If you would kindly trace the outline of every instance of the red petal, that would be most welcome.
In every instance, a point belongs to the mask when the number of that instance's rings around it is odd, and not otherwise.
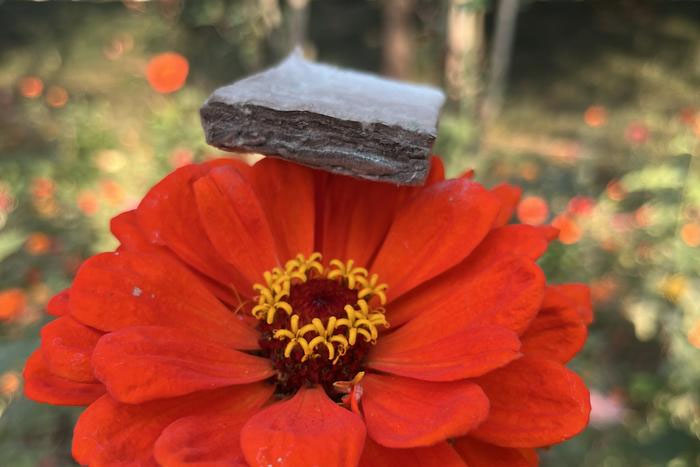
[[[544,294],[544,275],[540,269],[533,261],[523,257],[505,257],[488,264],[474,264],[468,259],[458,266],[403,297],[388,308],[387,319],[392,326],[397,326],[412,319],[418,323],[411,326],[433,330],[438,335],[444,334],[446,325],[451,329],[462,328],[469,324],[483,324],[496,325],[508,328],[519,334],[525,330],[538,311]]]
[[[559,443],[577,434],[585,428],[588,422],[590,409],[589,393],[584,384],[577,375],[560,364],[553,361],[529,357],[527,356],[503,368],[494,371],[476,380],[486,393],[491,405],[489,416],[471,435],[483,441],[506,447],[539,447]]]
[[[517,186],[506,184],[501,184],[491,189],[491,193],[498,197],[501,203],[501,207],[498,215],[494,221],[494,226],[496,227],[505,225],[512,217],[515,211],[518,202],[522,194],[522,189]]]
[[[445,170],[444,165],[441,158],[436,155],[432,155],[430,159],[430,169],[424,185],[429,185],[445,180]]]
[[[153,456],[154,444],[165,428],[176,420],[190,415],[213,414],[236,404],[241,397],[248,397],[251,392],[258,392],[262,390],[261,383],[198,393],[178,398],[155,401],[136,405],[122,404],[105,395],[87,408],[80,417],[75,427],[73,439],[73,456],[79,464],[95,466],[109,465],[158,466]]]
[[[429,446],[452,437],[464,435],[472,430],[488,416],[489,402],[481,388],[470,381],[460,381],[445,383],[425,382],[403,377],[369,374],[362,380],[363,394],[361,401],[368,434],[374,441],[386,447],[403,448]]]
[[[463,437],[455,441],[453,445],[455,450],[458,452],[470,467],[536,467],[538,464],[538,458],[535,450],[525,450],[495,446],[491,444],[481,442],[469,437]]]
[[[132,210],[120,214],[110,220],[110,229],[112,233],[119,241],[122,246],[130,250],[147,250],[155,246],[148,241],[148,239],[139,226],[137,214],[137,210]]]
[[[352,259],[358,266],[368,266],[384,239],[395,215],[402,192],[401,188],[389,184],[365,181],[339,175],[331,175],[327,178],[325,188],[319,189],[323,228],[323,235],[320,241],[320,249],[327,261],[335,258],[343,260]]]
[[[245,278],[245,290],[251,290],[253,284],[262,280],[263,273],[280,262],[277,257],[275,243],[263,210],[252,187],[237,170],[227,167],[220,167],[213,170],[193,184],[201,221],[209,238],[221,257],[236,268]]]
[[[547,287],[542,309],[522,336],[522,352],[527,355],[555,360],[561,363],[567,363],[583,346],[587,336],[587,329],[581,317],[576,303],[562,296],[555,288]]]
[[[66,315],[70,313],[69,304],[69,299],[70,289],[67,288],[52,297],[47,304],[46,309],[47,313],[53,316],[57,316],[58,317]]]
[[[36,350],[27,360],[24,371],[24,390],[26,397],[34,401],[57,405],[69,405],[82,406],[90,404],[105,393],[105,387],[100,383],[83,383],[71,381],[52,374],[45,366],[40,350]]]
[[[90,363],[91,356],[97,342],[102,335],[102,333],[81,324],[69,316],[64,316],[45,325],[41,331],[41,349],[43,357],[48,369],[55,375],[77,382],[96,382]]]
[[[272,376],[274,372],[269,360],[254,356],[195,338],[185,331],[152,326],[127,328],[104,336],[97,345],[92,361],[95,374],[105,385],[110,395],[120,402],[139,403],[150,400],[179,396],[198,391],[259,381]]]
[[[154,455],[159,464],[170,466],[247,466],[240,445],[240,430],[247,421],[271,396],[274,390],[273,385],[260,385],[246,395],[242,394],[230,405],[214,412],[210,411],[182,418],[169,425],[162,433],[155,444]]]
[[[575,283],[569,283],[571,284],[566,284],[551,286],[555,290],[576,304],[576,309],[584,323],[588,325],[593,322],[593,313],[591,295],[589,286],[585,284]]]
[[[241,162],[231,161],[197,165],[189,165],[176,170],[155,185],[146,195],[137,209],[138,223],[150,242],[159,245],[165,245],[186,262],[199,271],[225,285],[233,285],[239,293],[247,296],[252,295],[242,275],[232,266],[224,261],[209,240],[202,225],[192,185],[194,181],[203,176],[215,165],[234,165],[239,171],[245,168]]]
[[[400,208],[372,267],[372,271],[379,274],[380,279],[390,285],[388,292],[391,298],[397,297],[459,263],[478,245],[488,232],[499,209],[498,200],[481,186],[465,179],[452,179],[434,184],[419,191]]]
[[[358,416],[331,401],[320,387],[300,389],[292,399],[273,404],[252,417],[243,428],[241,434],[241,446],[246,459],[253,466],[279,465],[300,466],[314,465],[323,466],[356,466],[362,453],[366,433],[364,424]]]
[[[114,331],[128,326],[145,325],[159,325],[184,329],[213,341],[241,349],[257,348],[258,333],[247,326],[208,291],[186,267],[168,255],[152,253],[146,254],[124,251],[120,252],[100,254],[89,259],[80,268],[71,289],[71,304],[72,316],[87,325],[105,331]]]
[[[521,356],[518,336],[511,330],[497,326],[479,325],[458,327],[440,322],[426,323],[425,320],[415,319],[395,332],[379,339],[376,347],[371,350],[366,365],[371,368],[390,373],[428,381],[453,381],[470,377],[479,376],[504,365]]]
[[[453,448],[446,442],[441,442],[429,447],[425,447],[402,449],[393,449],[384,447],[374,442],[370,439],[367,439],[360,463],[361,467],[403,467],[407,466],[424,467],[466,467],[465,463]]]
[[[498,258],[510,255],[517,256],[524,256],[533,260],[538,259],[547,249],[549,241],[544,230],[539,227],[523,224],[514,224],[497,228],[491,231],[484,240],[466,261],[488,264]]]
[[[314,251],[314,227],[315,219],[314,182],[313,171],[300,165],[280,160],[275,158],[267,157],[258,162],[253,168],[251,180],[274,237],[281,262],[294,257],[300,253],[308,255]]]

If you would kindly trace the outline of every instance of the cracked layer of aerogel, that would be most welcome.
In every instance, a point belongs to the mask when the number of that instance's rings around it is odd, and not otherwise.
[[[434,135],[441,107],[446,97],[441,91],[430,86],[408,84],[375,76],[370,74],[340,69],[329,65],[314,63],[304,60],[299,53],[294,53],[277,66],[227,86],[218,89],[210,96],[205,105],[217,102],[230,105],[255,105],[281,111],[307,111],[342,120],[355,121],[367,124],[379,123],[389,126],[398,126],[410,131]]]

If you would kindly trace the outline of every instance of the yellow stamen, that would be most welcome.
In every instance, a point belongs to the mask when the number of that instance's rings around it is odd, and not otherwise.
[[[321,356],[321,349],[325,347],[329,359],[335,364],[349,349],[357,343],[357,335],[362,336],[366,342],[375,343],[378,337],[378,326],[388,327],[383,308],[374,308],[368,303],[376,296],[382,305],[386,303],[386,284],[379,283],[377,274],[370,275],[365,268],[355,266],[353,259],[343,262],[336,259],[330,260],[328,270],[321,264],[322,257],[320,253],[314,252],[308,258],[300,254],[285,263],[284,268],[276,267],[263,274],[264,284],[256,284],[252,287],[257,293],[257,305],[252,308],[252,315],[272,326],[279,310],[284,311],[289,318],[289,328],[273,329],[273,338],[288,341],[284,349],[284,356],[290,358],[297,346],[303,353],[302,361]],[[325,323],[317,317],[306,323],[300,323],[301,318],[294,311],[288,300],[292,285],[305,282],[316,277],[339,281],[350,289],[357,292],[357,301],[344,307],[346,317],[340,318],[330,316]]]

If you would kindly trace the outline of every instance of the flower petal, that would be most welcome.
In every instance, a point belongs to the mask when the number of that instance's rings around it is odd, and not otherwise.
[[[426,178],[424,185],[431,185],[435,183],[443,181],[445,178],[445,170],[442,158],[436,155],[432,155],[430,159],[430,169]]]
[[[69,314],[70,310],[69,305],[69,298],[70,290],[71,289],[67,288],[53,296],[48,302],[46,308],[47,313],[53,316],[60,317]]]
[[[231,160],[223,162],[215,161],[208,164],[190,165],[177,169],[151,188],[137,208],[138,223],[148,239],[152,243],[166,246],[185,262],[199,271],[225,285],[232,285],[243,295],[249,294],[244,278],[234,267],[222,259],[209,240],[202,225],[192,185],[197,179],[207,174],[216,165],[231,165],[240,171],[245,170],[245,165],[238,161]]]
[[[472,430],[488,416],[489,401],[479,386],[469,381],[460,381],[444,383],[427,382],[396,376],[369,374],[362,381],[363,393],[361,401],[368,434],[374,441],[386,447],[403,448],[429,446],[452,437],[461,436]]]
[[[260,281],[265,271],[279,264],[274,240],[264,212],[251,185],[235,169],[228,167],[220,167],[212,170],[205,176],[198,179],[193,186],[202,224],[209,238],[221,257],[236,268],[245,278],[245,290],[252,289],[253,284]]]
[[[550,359],[563,363],[568,362],[583,346],[587,337],[587,328],[579,312],[577,303],[562,295],[556,288],[548,287],[545,292],[542,308],[522,337],[522,352],[527,355]]]
[[[269,360],[254,356],[195,338],[185,331],[154,326],[140,326],[127,328],[104,336],[99,340],[92,359],[95,374],[105,385],[110,395],[120,402],[131,403],[140,403],[145,401],[179,396],[199,391],[260,381],[273,375],[274,371]]]
[[[577,311],[585,324],[588,325],[593,322],[593,314],[591,294],[589,286],[585,284],[577,283],[571,283],[569,284],[565,284],[550,286],[558,292],[562,296],[575,303]],[[556,299],[553,295],[552,299]]]
[[[281,465],[290,466],[316,465],[321,466],[356,466],[362,453],[366,433],[364,424],[358,416],[331,401],[321,387],[301,388],[291,399],[271,405],[252,417],[243,428],[241,434],[241,446],[247,462],[253,466]]]
[[[96,382],[90,362],[91,355],[102,333],[83,325],[68,315],[57,319],[45,325],[41,330],[41,351],[47,367],[53,374],[77,382]]]
[[[501,207],[498,215],[494,221],[494,226],[497,227],[506,225],[513,215],[516,209],[517,204],[522,194],[522,190],[520,187],[508,184],[500,184],[490,190],[499,200],[501,204]]]
[[[137,212],[136,210],[131,210],[120,214],[110,220],[110,229],[112,233],[119,241],[122,246],[130,250],[148,250],[156,246],[151,244],[146,236],[139,226]]]
[[[494,371],[476,380],[488,396],[491,406],[489,416],[471,435],[483,441],[505,447],[539,447],[559,443],[577,434],[585,428],[588,422],[590,410],[589,394],[584,384],[577,375],[560,364],[553,361],[526,356],[500,369]]]
[[[300,253],[307,255],[311,254],[314,250],[315,196],[313,171],[300,165],[267,156],[253,166],[251,180],[260,203],[264,211],[275,241],[280,260],[284,262]]]
[[[153,456],[154,444],[165,428],[176,420],[190,415],[213,414],[236,404],[241,397],[248,397],[251,391],[255,392],[260,391],[261,383],[250,385],[238,386],[193,394],[177,398],[154,401],[136,405],[122,404],[106,395],[97,400],[82,413],[74,429],[73,444],[73,456],[82,465],[125,465],[158,466]]]
[[[274,390],[274,385],[249,385],[249,392],[241,395],[231,404],[215,412],[207,411],[179,419],[165,428],[155,444],[154,451],[155,458],[161,465],[174,466],[247,466],[240,445],[240,430],[250,417],[271,397]]]
[[[324,188],[319,188],[319,208],[321,212],[322,228],[322,236],[319,240],[319,249],[328,260],[335,258],[343,260],[353,259],[357,265],[368,266],[386,236],[397,209],[399,201],[403,194],[402,188],[389,184],[372,182],[334,174],[327,177]]]
[[[450,444],[446,442],[441,442],[429,447],[425,447],[402,449],[394,449],[385,447],[378,444],[367,438],[360,463],[361,467],[403,467],[407,466],[424,467],[465,467],[467,466]]]
[[[513,224],[500,227],[491,231],[484,240],[477,248],[467,261],[483,264],[491,263],[498,258],[510,255],[519,256],[523,256],[536,261],[547,249],[549,242],[545,231],[541,227],[522,224]]]
[[[400,208],[372,267],[372,271],[378,274],[381,279],[390,285],[389,292],[390,298],[395,298],[459,263],[478,245],[488,232],[499,210],[498,200],[480,185],[465,179],[452,179],[433,184],[419,191]]]
[[[70,304],[73,316],[84,324],[108,332],[135,325],[159,325],[184,329],[213,341],[240,349],[257,349],[257,333],[231,312],[207,290],[187,268],[168,255],[152,252],[148,254],[123,251],[97,255],[87,260],[79,270],[71,289]]]
[[[521,356],[518,336],[511,330],[497,326],[481,325],[453,327],[451,323],[426,323],[422,320],[414,320],[395,332],[382,337],[370,352],[366,365],[372,369],[427,381],[451,381],[478,376],[505,365]]]
[[[543,298],[545,281],[543,272],[533,261],[523,257],[507,257],[500,258],[489,264],[472,264],[469,259],[451,270],[408,294],[390,306],[387,313],[387,319],[392,326],[398,326],[410,320],[418,322],[410,326],[422,329],[429,329],[440,335],[445,333],[444,325],[450,324],[451,329],[462,328],[468,324],[483,324],[496,325],[508,328],[519,334],[525,330],[538,311]]]
[[[467,437],[456,439],[453,445],[454,449],[459,453],[466,462],[469,467],[537,467],[538,463],[538,457],[536,452],[531,449],[525,449],[505,448],[486,443]]]
[[[100,383],[83,383],[68,380],[50,373],[44,362],[39,349],[30,356],[25,365],[24,374],[24,392],[27,398],[36,401],[56,405],[83,406],[91,403],[100,397],[105,393],[105,387]]]

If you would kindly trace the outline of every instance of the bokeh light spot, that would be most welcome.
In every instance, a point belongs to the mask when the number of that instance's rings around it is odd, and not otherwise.
[[[533,225],[541,225],[546,221],[549,215],[549,208],[547,202],[542,198],[538,196],[530,196],[522,199],[517,206],[517,218],[523,223]]]
[[[65,88],[58,86],[52,86],[48,88],[46,96],[46,101],[48,105],[54,108],[59,108],[63,107],[67,103],[69,98],[68,93]]]
[[[28,76],[21,79],[19,83],[19,87],[21,95],[27,98],[33,99],[39,97],[43,90],[44,86],[43,81],[39,78],[35,76]]]
[[[691,247],[696,247],[700,246],[700,224],[692,222],[684,225],[681,229],[680,233],[682,241],[687,245]]]
[[[607,121],[607,114],[606,110],[603,106],[597,105],[589,106],[584,113],[584,121],[589,127],[596,128],[604,126]]]
[[[175,52],[167,52],[155,56],[149,61],[146,71],[146,77],[151,87],[156,91],[160,93],[171,93],[177,91],[185,84],[189,70],[189,63],[185,57]]]

